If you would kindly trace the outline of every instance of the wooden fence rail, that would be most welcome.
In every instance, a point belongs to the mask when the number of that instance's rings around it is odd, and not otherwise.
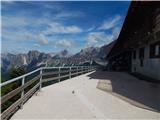
[[[14,97],[16,95],[20,93],[21,93],[21,97],[5,110],[1,113],[1,119],[4,120],[8,119],[14,112],[20,108],[22,108],[24,103],[38,90],[41,90],[42,86],[43,83],[55,80],[61,81],[61,79],[67,78],[71,78],[74,76],[80,75],[95,70],[96,67],[94,66],[75,66],[73,67],[42,67],[35,70],[31,72],[21,76],[7,81],[0,84],[1,90],[2,90],[4,86],[11,84],[14,82],[19,81],[21,81],[21,86],[20,86],[6,94],[2,96],[1,97],[1,106],[7,101]],[[34,85],[33,87],[29,89],[25,94],[24,90],[29,86],[33,84]],[[28,80],[25,79],[30,76],[31,76],[36,73],[38,73],[37,75],[32,78]],[[55,70],[53,71],[45,72],[47,71],[45,70]],[[66,70],[63,70],[64,69]],[[46,77],[48,78],[45,78]]]

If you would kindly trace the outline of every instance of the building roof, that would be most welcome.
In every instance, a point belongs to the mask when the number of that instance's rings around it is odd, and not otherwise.
[[[107,57],[108,58],[109,58],[118,54],[119,54],[124,51],[128,50],[133,49],[144,42],[144,37],[146,37],[150,35],[153,32],[154,28],[154,20],[155,14],[157,14],[157,8],[160,8],[158,5],[160,4],[156,2],[140,1],[133,1],[130,6],[126,17],[122,28],[119,36],[117,40],[117,41],[114,46],[109,53]],[[159,15],[159,12],[158,13]]]
[[[111,50],[116,42],[116,40],[113,41],[106,45],[102,46],[102,48],[106,54],[107,55]]]

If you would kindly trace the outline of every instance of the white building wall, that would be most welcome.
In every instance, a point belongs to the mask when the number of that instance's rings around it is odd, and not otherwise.
[[[134,61],[132,56],[132,72],[136,72],[144,75],[155,79],[160,80],[160,59],[158,58],[149,58],[150,51],[149,50],[149,45],[143,46],[145,47],[144,60],[143,68],[142,66],[140,66],[139,51],[139,49],[140,48],[136,49],[136,58]]]

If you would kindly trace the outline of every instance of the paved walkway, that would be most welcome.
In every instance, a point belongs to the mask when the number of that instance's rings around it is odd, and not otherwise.
[[[23,109],[19,110],[15,113],[11,119],[91,119],[95,119],[99,118],[104,119],[133,119],[131,118],[138,119],[153,119],[158,120],[159,117],[160,119],[160,113],[151,111],[137,107],[113,95],[108,92],[103,91],[97,88],[98,82],[103,79],[98,78],[94,77],[97,72],[91,72],[65,81],[48,86],[42,89],[43,90],[37,94],[39,95],[35,95],[25,103]],[[110,74],[110,76],[116,76],[116,73],[107,73],[107,71],[104,75]]]

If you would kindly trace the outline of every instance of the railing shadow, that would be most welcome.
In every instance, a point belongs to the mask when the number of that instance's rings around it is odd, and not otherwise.
[[[98,88],[105,91],[109,92],[114,95],[136,106],[147,109],[152,110],[158,112],[160,112],[160,84],[155,83],[151,83],[144,81],[138,79],[132,76],[127,73],[121,72],[113,72],[101,71],[97,71],[88,75],[89,78],[90,76],[90,80],[100,79],[99,80],[97,87]]]

